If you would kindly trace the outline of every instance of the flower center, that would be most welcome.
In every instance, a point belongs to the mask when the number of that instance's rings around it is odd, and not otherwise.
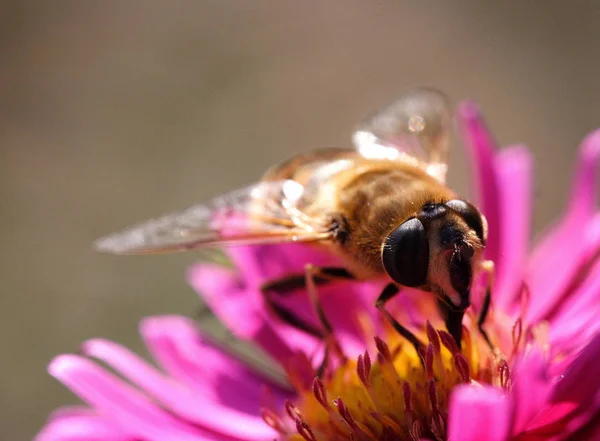
[[[287,416],[278,417],[274,411],[263,413],[268,424],[280,432],[283,439],[298,441],[363,440],[418,440],[425,437],[442,441],[446,439],[447,410],[451,390],[460,383],[480,384],[485,383],[508,389],[510,385],[510,369],[505,357],[497,350],[492,351],[473,330],[463,326],[463,343],[460,351],[451,335],[445,331],[436,329],[428,321],[419,334],[425,345],[418,351],[392,330],[385,331],[386,341],[375,336],[376,355],[373,360],[366,350],[354,360],[341,360],[337,366],[326,369],[320,378],[312,376],[312,381],[307,380],[306,372],[312,372],[308,358],[303,362],[295,360],[292,367],[287,369],[289,377],[297,392],[297,399],[286,404]]]

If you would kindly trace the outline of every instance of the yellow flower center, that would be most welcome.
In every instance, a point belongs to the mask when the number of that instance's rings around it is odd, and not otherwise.
[[[288,376],[297,393],[293,403],[286,403],[286,415],[279,415],[270,409],[262,411],[266,422],[280,432],[282,439],[294,441],[373,440],[418,440],[425,437],[442,441],[446,439],[446,427],[450,394],[455,385],[466,383],[474,385],[489,384],[508,390],[511,386],[509,362],[524,345],[520,320],[510,326],[502,326],[502,320],[492,320],[487,332],[496,347],[492,350],[478,332],[474,319],[470,317],[463,326],[462,345],[460,350],[450,334],[434,327],[429,323],[417,334],[424,345],[418,351],[389,327],[384,330],[385,340],[375,336],[376,355],[372,357],[366,351],[355,360],[343,359],[334,366],[328,366],[321,377],[307,382],[306,372],[312,372],[308,358],[303,362],[296,360],[287,367]],[[498,347],[507,348],[508,355],[504,355]],[[539,330],[528,330],[534,335]]]

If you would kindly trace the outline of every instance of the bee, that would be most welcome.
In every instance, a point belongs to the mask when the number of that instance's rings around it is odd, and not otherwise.
[[[96,250],[119,254],[149,254],[192,250],[206,247],[293,242],[307,242],[327,249],[339,257],[341,267],[316,268],[308,263],[305,274],[292,275],[266,283],[262,290],[273,311],[286,322],[313,334],[322,336],[323,330],[314,328],[277,304],[275,297],[305,287],[311,293],[325,329],[331,328],[318,306],[313,287],[339,279],[354,280],[384,280],[388,282],[375,303],[399,332],[418,348],[422,343],[386,311],[384,304],[406,286],[434,294],[448,331],[460,347],[463,314],[470,305],[470,293],[474,273],[491,266],[483,257],[487,236],[487,221],[472,203],[458,197],[446,184],[446,160],[453,122],[453,115],[445,95],[434,89],[420,88],[407,91],[359,124],[353,136],[354,148],[327,148],[301,153],[267,171],[259,182],[180,212],[166,215],[96,241]],[[482,327],[490,302],[488,289],[479,320],[481,333],[489,341]]]

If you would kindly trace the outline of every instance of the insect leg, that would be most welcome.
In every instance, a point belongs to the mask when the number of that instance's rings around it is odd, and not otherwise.
[[[397,285],[391,283],[387,285],[377,299],[375,304],[376,308],[380,310],[396,331],[406,339],[414,346],[417,353],[420,353],[420,349],[425,347],[421,341],[410,331],[402,325],[389,313],[384,305],[400,291]]]
[[[318,338],[323,338],[323,332],[305,321],[286,308],[278,304],[275,299],[275,296],[281,294],[281,292],[274,290],[271,286],[262,287],[261,291],[268,308],[280,319],[287,324]]]
[[[494,267],[493,262],[488,260],[481,263],[481,268],[488,273],[486,284],[486,289],[481,310],[477,322],[479,331],[484,338],[486,342],[491,349],[494,349],[493,345],[490,340],[488,335],[484,328],[485,321],[487,317],[491,303],[491,294],[492,288],[494,281]]]
[[[305,272],[307,293],[313,309],[317,316],[324,332],[325,352],[322,361],[317,370],[317,376],[322,377],[329,361],[329,355],[332,351],[342,359],[346,358],[339,343],[335,337],[333,328],[326,315],[318,296],[315,278],[319,275],[329,276],[331,278],[354,278],[346,270],[337,268],[320,268],[309,264],[305,266]]]
[[[352,280],[356,278],[344,268],[328,267],[316,267],[310,264],[305,267],[305,275],[292,275],[266,283],[261,289],[267,303],[275,314],[286,323],[294,327],[324,340],[325,344],[325,351],[323,359],[317,370],[317,376],[321,377],[326,368],[331,350],[335,351],[340,357],[344,357],[340,346],[334,336],[333,329],[326,315],[318,298],[317,285],[324,285],[335,280]],[[307,323],[292,312],[276,303],[273,294],[282,296],[290,295],[294,290],[305,288],[312,306],[319,320],[321,328],[319,329]]]
[[[438,306],[445,323],[446,329],[455,341],[459,349],[461,348],[462,334],[462,326],[465,310],[463,309],[455,309],[443,300],[438,298]]]
[[[307,272],[304,274],[299,274],[287,276],[267,282],[260,288],[267,304],[276,315],[286,323],[296,328],[319,338],[325,337],[323,331],[307,323],[295,314],[276,302],[276,298],[291,295],[294,291],[307,288]],[[338,279],[351,280],[355,278],[345,268],[327,267],[317,267],[311,266],[311,278],[313,283],[317,286],[324,285]],[[324,318],[321,308],[321,313],[316,312]],[[328,325],[327,319],[324,324]]]

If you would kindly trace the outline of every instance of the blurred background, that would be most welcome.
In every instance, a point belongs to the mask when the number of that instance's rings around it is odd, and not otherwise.
[[[76,400],[45,373],[46,364],[56,353],[76,351],[82,341],[95,335],[115,339],[143,352],[136,331],[138,319],[149,314],[193,313],[200,301],[184,281],[184,269],[198,257],[192,254],[156,257],[122,258],[94,254],[89,245],[97,237],[138,220],[183,207],[257,179],[266,167],[296,152],[320,146],[348,145],[354,123],[402,90],[417,85],[431,85],[446,91],[454,101],[469,97],[480,102],[501,144],[525,142],[536,156],[535,232],[558,215],[565,201],[577,144],[587,132],[600,125],[599,7],[591,2],[529,2],[413,2],[348,0],[344,2],[237,1],[114,1],[96,2],[23,0],[1,2],[0,27],[0,354],[0,440],[30,440],[53,408]],[[450,182],[458,191],[469,194],[464,158],[458,147],[451,158]]]

